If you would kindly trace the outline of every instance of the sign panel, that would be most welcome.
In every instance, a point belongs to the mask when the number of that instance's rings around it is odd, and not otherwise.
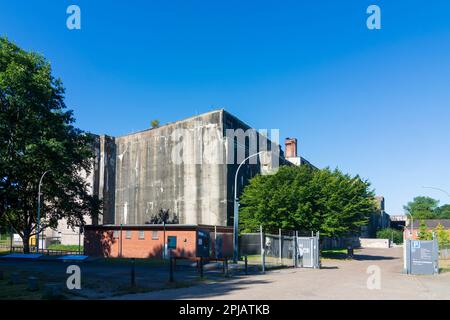
[[[411,242],[409,259],[410,273],[413,274],[433,274],[438,272],[438,250],[437,241],[435,240],[427,241],[429,240],[413,240]]]

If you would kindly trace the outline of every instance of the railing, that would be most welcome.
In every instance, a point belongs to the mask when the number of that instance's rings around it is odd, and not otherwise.
[[[46,255],[79,255],[84,253],[77,250],[71,250],[43,249],[39,249],[39,253]],[[21,246],[12,246],[14,247],[6,246],[0,246],[0,249],[6,249],[3,251],[9,251],[13,253],[15,252],[20,253],[24,252],[23,251],[23,247]],[[36,247],[30,247],[30,253],[35,253],[37,252]]]

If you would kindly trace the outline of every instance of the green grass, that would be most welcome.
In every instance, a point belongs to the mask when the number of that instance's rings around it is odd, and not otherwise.
[[[77,251],[79,250],[79,246],[77,245],[67,245],[57,244],[53,244],[49,246],[48,245],[48,249],[55,250],[60,250],[73,251]],[[83,251],[83,247],[82,245],[80,249],[82,253]]]
[[[13,271],[18,271],[14,269],[3,269],[3,278],[0,282],[0,300],[37,300],[46,299],[43,292],[44,278],[43,274],[33,274],[33,276],[38,276],[40,280],[39,283],[39,290],[35,291],[29,291],[27,288],[27,279],[30,275],[29,273],[22,270],[18,272],[20,276],[19,278],[20,280],[18,284],[13,284],[9,283],[10,275]],[[63,299],[65,297],[63,295],[59,298]]]
[[[167,265],[169,264],[169,260],[159,259],[154,258],[140,259],[136,258],[135,260],[135,264],[137,265],[152,266],[162,266]],[[97,261],[101,262],[99,263],[114,264],[131,264],[133,259],[129,258],[104,258]]]
[[[337,249],[323,250],[321,252],[321,258],[326,259],[346,259],[347,257],[347,249],[345,248],[341,249]],[[358,252],[358,250],[354,249],[354,254]]]

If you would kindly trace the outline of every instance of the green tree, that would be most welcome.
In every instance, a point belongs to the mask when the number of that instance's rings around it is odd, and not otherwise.
[[[402,244],[403,242],[403,232],[400,230],[395,229],[391,228],[387,228],[377,231],[376,236],[377,238],[382,239],[388,239],[392,240],[395,244]]]
[[[159,127],[160,123],[160,121],[156,119],[155,119],[151,121],[151,126],[152,128],[156,128]]]
[[[440,223],[436,226],[435,231],[438,240],[439,246],[439,248],[444,248],[450,245],[450,242],[448,230],[446,230]]]
[[[416,219],[433,219],[437,218],[436,210],[438,209],[439,201],[430,197],[418,196],[413,199],[413,201],[409,202],[404,207],[405,212],[409,213]]]
[[[418,239],[421,240],[432,240],[432,234],[428,229],[426,225],[424,220],[421,220],[420,222],[418,234]]]
[[[448,204],[444,205],[443,205],[436,209],[436,214],[438,219],[450,219],[450,205]]]
[[[253,178],[245,188],[241,197],[240,220],[240,230],[244,232],[253,231],[261,224],[267,232],[276,232],[278,228],[311,231],[320,231],[323,236],[337,236],[359,231],[361,226],[367,223],[369,214],[375,212],[375,203],[373,199],[373,192],[369,190],[370,184],[366,181],[361,180],[358,176],[352,177],[337,170],[332,171],[328,169],[314,170],[307,166],[281,166],[276,174],[270,175],[259,175]]]
[[[70,226],[84,225],[84,215],[90,214],[94,216],[98,213],[100,206],[99,200],[88,193],[88,185],[81,175],[90,173],[93,154],[93,137],[73,127],[74,119],[71,111],[66,109],[64,101],[64,89],[60,80],[52,77],[50,63],[41,55],[31,52],[26,52],[4,38],[0,38],[0,201],[1,219],[4,224],[11,226],[22,238],[25,252],[29,252],[29,238],[36,233],[38,183],[43,172],[52,170],[45,178],[42,188],[41,230],[56,226],[59,219],[66,218]]]

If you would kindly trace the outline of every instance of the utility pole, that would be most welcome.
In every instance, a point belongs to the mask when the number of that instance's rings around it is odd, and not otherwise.
[[[37,251],[35,252],[39,253],[39,247],[40,245],[39,241],[40,227],[40,216],[41,196],[41,189],[42,181],[45,175],[51,171],[52,170],[46,170],[42,175],[39,182],[38,191],[38,205],[37,212],[36,231],[36,245]]]

